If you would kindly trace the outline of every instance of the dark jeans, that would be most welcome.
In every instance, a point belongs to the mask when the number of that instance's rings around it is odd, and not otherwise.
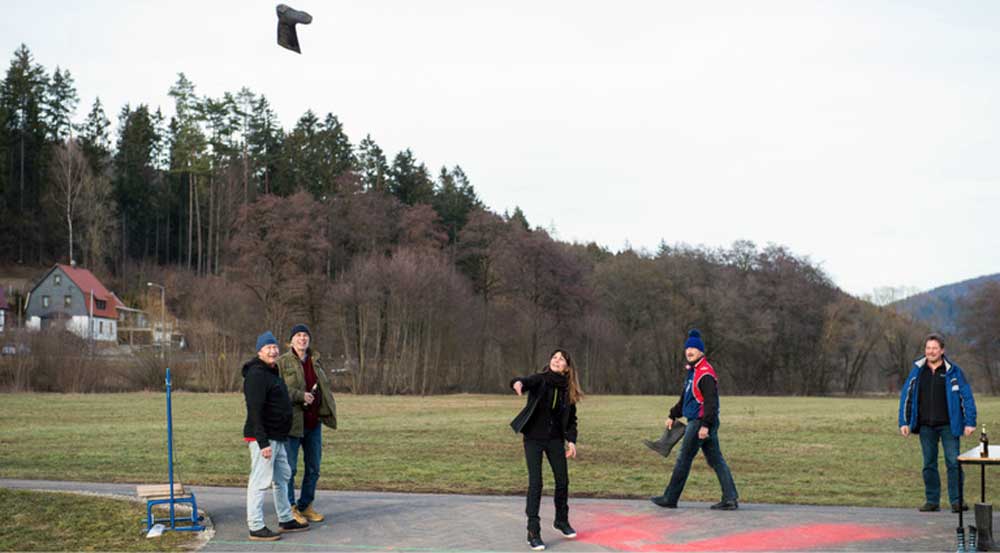
[[[670,481],[664,493],[664,497],[668,502],[677,503],[685,485],[694,459],[701,448],[708,463],[715,471],[720,483],[723,501],[738,500],[738,493],[729,468],[722,455],[717,434],[719,426],[718,420],[709,429],[709,436],[704,440],[698,440],[698,433],[701,427],[701,419],[694,419],[688,422],[681,446]]]
[[[294,496],[299,447],[302,446],[304,471],[299,499],[297,506],[300,511],[306,509],[314,501],[317,482],[319,478],[322,453],[322,423],[311,429],[304,430],[303,438],[288,437],[288,461],[291,468],[291,474],[288,487],[289,502],[294,506],[296,505]]]
[[[529,478],[529,486],[527,496],[526,514],[528,518],[528,532],[540,532],[540,524],[539,511],[542,489],[542,458],[543,452],[547,457],[553,472],[555,483],[554,501],[556,514],[555,518],[557,522],[568,522],[568,489],[569,483],[564,443],[562,439],[538,440],[524,438],[525,455]]]
[[[935,426],[922,426],[918,429],[923,456],[923,474],[926,502],[936,505],[940,504],[941,490],[941,485],[938,467],[938,440],[942,443],[947,471],[949,502],[953,504],[958,502],[962,475],[957,459],[960,447],[959,438],[954,436],[951,431],[949,425]]]

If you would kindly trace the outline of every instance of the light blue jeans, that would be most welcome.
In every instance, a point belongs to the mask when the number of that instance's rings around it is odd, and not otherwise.
[[[291,472],[287,457],[287,442],[283,441],[270,440],[272,455],[270,459],[266,459],[261,455],[261,451],[256,441],[248,442],[251,459],[251,469],[247,487],[247,497],[246,502],[248,527],[250,531],[255,531],[265,527],[263,510],[266,492],[269,487],[272,491],[276,513],[279,522],[286,522],[292,520],[291,507],[288,500],[288,483],[291,476]]]

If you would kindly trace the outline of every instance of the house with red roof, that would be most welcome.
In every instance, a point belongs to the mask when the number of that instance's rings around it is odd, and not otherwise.
[[[26,310],[27,327],[35,329],[49,328],[55,325],[63,325],[68,330],[86,339],[117,342],[118,309],[126,306],[112,293],[88,270],[72,265],[57,264],[44,275],[29,293]]]

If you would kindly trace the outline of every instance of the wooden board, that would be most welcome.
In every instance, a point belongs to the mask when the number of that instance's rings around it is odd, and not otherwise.
[[[136,495],[141,499],[161,499],[170,497],[170,484],[158,484],[156,485],[138,485],[136,489]],[[181,483],[175,483],[173,491],[175,498],[189,497]]]

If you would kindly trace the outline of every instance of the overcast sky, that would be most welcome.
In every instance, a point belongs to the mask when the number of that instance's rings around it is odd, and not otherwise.
[[[275,46],[275,3],[254,0],[74,2],[7,2],[0,25],[0,62],[7,63],[22,42],[50,72],[57,65],[72,71],[81,97],[79,120],[99,95],[113,121],[123,104],[147,103],[173,113],[167,90],[183,71],[201,94],[214,96],[246,86],[267,96],[288,130],[307,108],[339,116],[354,145],[369,133],[390,156],[407,147],[436,174],[441,166],[461,165],[489,208],[500,213],[520,205],[531,224],[555,229],[557,238],[654,251],[660,242],[724,247],[739,239],[784,245],[818,263],[844,291],[861,295],[881,286],[930,287],[1000,271],[1000,32],[1000,2],[806,2],[677,2],[301,0],[291,5],[314,15],[313,25],[298,28],[303,56]]]

